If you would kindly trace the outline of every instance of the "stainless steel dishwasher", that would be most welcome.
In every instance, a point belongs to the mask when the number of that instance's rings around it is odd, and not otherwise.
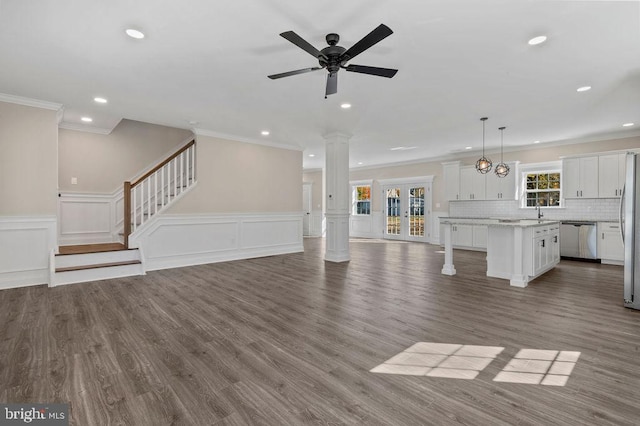
[[[577,221],[562,221],[560,228],[560,257],[580,259],[597,259],[597,231],[595,222]]]

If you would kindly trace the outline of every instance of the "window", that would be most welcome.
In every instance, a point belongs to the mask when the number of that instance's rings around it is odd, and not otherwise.
[[[371,184],[361,185],[352,185],[352,214],[357,215],[370,215],[371,209]]]
[[[545,207],[560,207],[561,193],[561,187],[560,172],[531,172],[525,174],[525,193],[526,207],[534,207],[538,206]]]

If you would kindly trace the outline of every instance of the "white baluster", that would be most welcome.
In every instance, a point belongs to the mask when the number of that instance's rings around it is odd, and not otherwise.
[[[132,221],[131,219],[133,232],[135,232],[137,226],[136,223],[137,200],[138,187],[139,186],[135,186],[133,189],[133,195],[132,193],[133,203],[133,208],[131,213],[132,215]]]
[[[183,162],[184,164],[183,158],[184,158],[183,154],[185,153],[181,153],[179,156],[180,174],[180,192],[182,193],[184,185],[184,169]]]
[[[165,199],[165,166],[163,166],[160,171],[161,173],[161,207],[164,207]]]
[[[177,177],[178,169],[177,165],[177,161],[174,157],[173,164],[173,178],[172,189],[174,192],[174,197],[177,196],[177,185],[178,181]]]
[[[147,219],[150,219],[151,215],[151,177],[147,178],[147,190],[148,188],[147,195],[147,216],[146,214]],[[144,212],[143,210],[143,214],[144,216]]]
[[[154,204],[154,214],[157,214],[158,210],[158,172],[157,170],[154,174],[154,198],[153,196]]]
[[[195,183],[195,145],[192,145],[189,150],[190,150],[191,154],[191,160],[190,175],[191,183]]]

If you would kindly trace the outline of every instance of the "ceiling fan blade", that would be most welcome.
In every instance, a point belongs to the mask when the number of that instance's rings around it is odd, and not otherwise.
[[[267,78],[273,79],[277,79],[290,76],[306,73],[322,69],[321,67],[315,67],[311,68],[307,68],[286,72],[267,76],[269,77]]]
[[[353,58],[382,40],[392,34],[394,33],[390,28],[383,24],[380,25],[363,38],[350,48],[341,55],[341,59],[348,60]]]
[[[294,32],[292,31],[288,31],[280,34],[281,36],[300,48],[304,50],[316,58],[322,57],[320,56],[327,57],[305,40]]]
[[[337,93],[337,72],[335,73],[330,73],[328,74],[326,87],[325,98],[329,95]]]
[[[399,71],[396,69],[392,69],[376,67],[365,66],[359,65],[349,65],[345,67],[346,71],[354,72],[372,75],[391,78]]]

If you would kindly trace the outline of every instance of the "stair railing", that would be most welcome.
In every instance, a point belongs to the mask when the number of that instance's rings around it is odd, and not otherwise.
[[[195,183],[195,139],[187,144],[139,178],[132,182],[124,182],[124,245],[128,248],[129,236],[150,219],[167,206],[170,202]]]

